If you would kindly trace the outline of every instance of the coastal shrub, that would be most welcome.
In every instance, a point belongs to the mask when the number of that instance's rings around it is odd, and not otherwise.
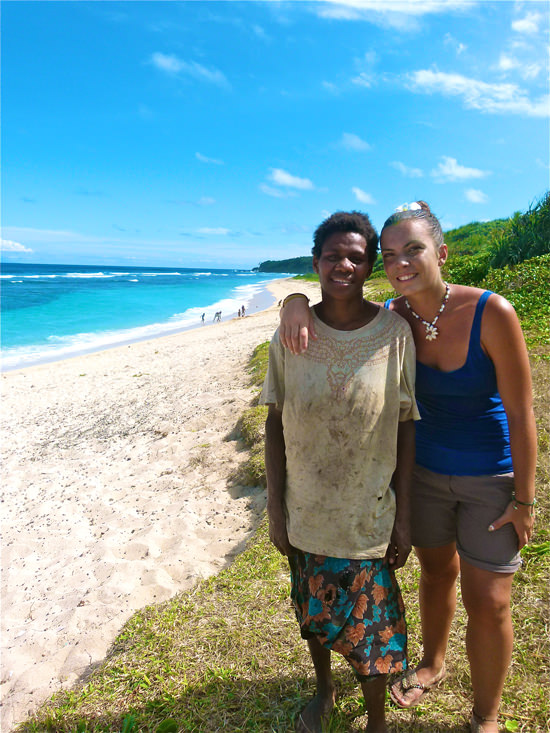
[[[466,256],[462,255],[450,256],[445,264],[443,271],[444,276],[449,282],[463,285],[478,286],[486,276],[490,267],[489,262],[490,256],[489,251],[485,250],[473,255]]]
[[[483,223],[473,223],[457,229],[445,232],[445,241],[449,248],[449,256],[444,269],[445,275],[450,282],[466,285],[479,286],[492,270],[520,263],[526,260],[550,253],[550,192],[547,193],[524,213],[517,212],[507,220],[501,219]]]
[[[251,384],[257,386],[262,386],[264,381],[268,363],[269,353],[269,340],[260,344],[255,348],[249,361],[248,370],[251,375]]]
[[[299,280],[301,280],[309,282],[317,282],[319,281],[319,277],[317,273],[313,273],[302,274],[296,275],[294,279]]]
[[[265,436],[265,421],[267,417],[268,408],[263,405],[257,405],[246,410],[241,416],[237,425],[238,429],[243,440],[247,447],[252,448],[263,441]]]
[[[247,459],[241,466],[235,478],[241,486],[260,486],[265,488],[267,484],[266,477],[264,449],[264,440],[249,449],[249,455]]]
[[[445,232],[444,238],[449,250],[450,257],[472,255],[477,254],[486,248],[487,244],[491,239],[494,236],[505,229],[507,220],[505,219],[498,219],[485,222],[472,222],[468,224]]]
[[[237,430],[248,449],[248,457],[232,477],[233,481],[245,486],[266,486],[265,462],[264,455],[265,433],[265,421],[267,417],[268,408],[264,405],[257,405],[257,395],[251,407],[247,408],[238,420]],[[251,375],[251,384],[260,387],[263,383],[267,370],[269,354],[269,340],[255,347],[247,368]]]
[[[490,263],[491,268],[498,268],[519,263],[535,257],[550,253],[550,192],[547,192],[543,198],[533,205],[524,213],[516,212],[507,222],[504,230],[495,235],[489,243]]]
[[[546,344],[550,342],[549,322],[550,318],[550,253],[520,263],[514,266],[508,266],[498,269],[491,269],[482,283],[483,287],[498,293],[511,302],[520,318],[526,337],[528,345]]]

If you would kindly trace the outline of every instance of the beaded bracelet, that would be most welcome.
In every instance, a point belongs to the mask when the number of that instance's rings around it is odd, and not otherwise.
[[[524,506],[534,506],[537,502],[535,497],[532,502],[525,502],[518,500],[516,496],[514,494],[513,496],[513,500],[518,504]]]
[[[530,516],[534,516],[534,507],[537,502],[535,497],[532,502],[524,502],[519,500],[513,495],[512,499],[514,502],[514,509],[516,510],[518,509],[518,505],[522,506],[531,507]]]
[[[309,304],[309,299],[305,294],[301,293],[293,293],[291,294],[286,296],[283,301],[282,305],[283,309],[284,307],[291,299],[299,297],[302,298],[302,297],[306,299]]]

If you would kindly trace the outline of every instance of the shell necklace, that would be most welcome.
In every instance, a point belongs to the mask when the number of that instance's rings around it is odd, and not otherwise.
[[[405,303],[411,314],[423,324],[426,330],[426,340],[430,341],[434,340],[438,337],[439,333],[438,329],[436,328],[436,324],[441,314],[444,310],[448,302],[450,291],[450,286],[448,283],[444,283],[445,287],[445,293],[439,310],[434,319],[430,322],[428,322],[416,313],[411,307],[407,298],[405,298]]]

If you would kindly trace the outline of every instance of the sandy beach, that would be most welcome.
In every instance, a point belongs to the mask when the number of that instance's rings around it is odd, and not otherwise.
[[[297,288],[292,280],[278,280],[268,285],[276,300],[272,307],[232,321],[2,375],[2,450],[4,470],[2,502],[2,730],[7,732],[54,692],[71,686],[102,660],[121,627],[136,609],[165,600],[224,567],[241,548],[258,524],[265,506],[265,492],[259,487],[237,487],[229,479],[246,455],[233,429],[253,395],[246,366],[254,346],[270,338],[278,323],[277,301]],[[317,298],[318,285],[301,283],[299,288]]]

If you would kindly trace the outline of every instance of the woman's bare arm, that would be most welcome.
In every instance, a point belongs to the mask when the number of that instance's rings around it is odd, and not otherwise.
[[[515,504],[512,500],[503,515],[492,524],[492,529],[497,529],[508,522],[512,522],[518,537],[520,549],[528,542],[533,528],[533,507],[523,505],[533,502],[535,492],[535,477],[537,449],[536,427],[532,403],[532,385],[528,354],[520,324],[512,305],[500,296],[493,294],[488,301],[483,315],[481,337],[482,343],[495,367],[498,387],[508,419],[513,467],[515,480],[515,495],[521,504]]]
[[[315,339],[317,338],[307,296],[302,297],[291,298],[280,310],[280,319],[279,336],[281,344],[293,354],[300,354],[307,350],[309,337]]]

